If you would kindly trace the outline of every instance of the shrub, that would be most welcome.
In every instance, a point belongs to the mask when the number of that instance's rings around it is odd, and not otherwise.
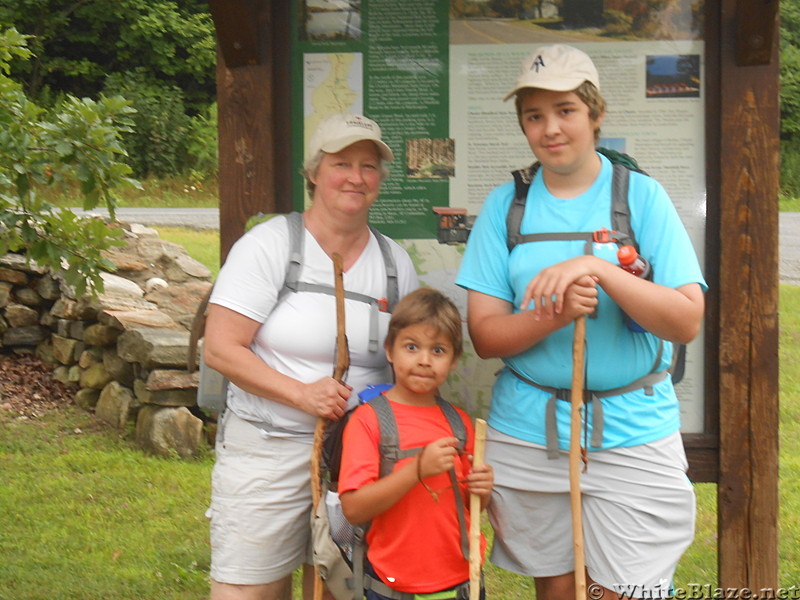
[[[780,162],[780,193],[784,196],[794,198],[800,197],[800,141],[795,140],[781,141]]]
[[[211,178],[216,178],[218,172],[217,117],[217,103],[212,103],[203,112],[192,117],[189,122],[187,137],[187,162],[191,178],[201,182]]]
[[[128,155],[128,163],[137,177],[176,175],[185,170],[187,157],[186,136],[189,125],[189,118],[185,113],[183,93],[178,87],[160,81],[139,70],[130,72],[111,74],[105,82],[105,94],[117,94],[127,99],[136,113],[132,116],[133,130],[122,137]]]

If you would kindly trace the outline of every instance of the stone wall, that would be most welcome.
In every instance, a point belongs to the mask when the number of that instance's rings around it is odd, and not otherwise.
[[[137,225],[125,225],[126,245],[106,253],[118,270],[113,274],[103,274],[106,289],[98,296],[76,298],[73,290],[55,275],[33,265],[27,265],[24,256],[13,254],[0,257],[0,353],[33,353],[53,365],[55,378],[75,388],[74,402],[115,427],[125,429],[131,421],[135,424],[135,441],[146,451],[161,455],[177,454],[183,457],[197,455],[214,424],[196,405],[198,373],[187,372],[190,331],[197,308],[211,286],[211,273],[205,266],[191,258],[182,247],[160,239],[155,230]]]

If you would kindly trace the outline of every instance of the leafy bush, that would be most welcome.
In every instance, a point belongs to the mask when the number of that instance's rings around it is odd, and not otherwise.
[[[781,195],[793,198],[800,198],[800,141],[796,140],[781,141],[780,162],[780,191]]]
[[[26,38],[12,28],[0,34],[0,256],[9,251],[22,252],[43,266],[63,271],[66,279],[80,295],[89,287],[102,290],[101,269],[113,270],[113,265],[103,258],[102,251],[117,243],[120,234],[98,219],[81,219],[68,209],[57,210],[37,194],[37,189],[75,180],[79,183],[85,209],[91,209],[103,202],[113,217],[116,204],[112,191],[115,186],[125,183],[140,185],[128,177],[132,169],[121,160],[126,156],[120,142],[121,133],[129,131],[129,107],[122,97],[100,97],[97,101],[69,96],[53,111],[48,113],[28,99],[18,84],[8,77],[10,60],[14,57],[26,60],[31,54],[26,45]]]
[[[123,142],[128,154],[128,163],[137,177],[174,175],[182,172],[186,166],[186,136],[189,125],[189,118],[185,113],[183,94],[179,87],[157,80],[141,70],[112,74],[107,78],[104,90],[106,94],[118,94],[127,99],[136,112],[132,117],[133,129],[123,135]]]
[[[187,136],[187,158],[191,179],[198,182],[202,182],[210,178],[215,178],[218,172],[217,117],[217,104],[213,103],[207,107],[205,111],[191,118],[189,122]]]

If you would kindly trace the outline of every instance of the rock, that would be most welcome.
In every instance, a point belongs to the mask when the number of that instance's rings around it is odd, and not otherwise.
[[[102,349],[95,347],[91,347],[91,348],[84,350],[80,355],[78,359],[78,364],[80,368],[87,369],[93,365],[102,362]]]
[[[39,324],[39,312],[25,305],[14,303],[9,303],[5,309],[5,317],[10,327],[27,327]]]
[[[0,309],[8,305],[11,300],[11,292],[13,288],[12,284],[5,282],[0,282]]]
[[[199,372],[197,371],[190,373],[184,370],[159,370],[151,371],[146,381],[146,389],[150,391],[155,391],[175,389],[187,389],[196,391],[199,384]]]
[[[118,329],[98,323],[94,323],[86,328],[83,335],[83,339],[87,345],[104,347],[114,345],[121,333]]]
[[[10,327],[3,333],[2,342],[3,346],[11,347],[18,346],[27,347],[36,346],[43,341],[50,335],[50,331],[46,328],[36,325],[21,327]]]
[[[51,274],[47,273],[37,282],[36,289],[39,295],[46,300],[53,301],[59,298],[61,294],[61,291],[59,282],[53,278]]]
[[[14,290],[14,295],[18,303],[31,307],[38,307],[44,304],[44,300],[38,292],[30,287],[21,287]]]
[[[164,313],[158,310],[105,310],[99,314],[99,319],[100,323],[117,329],[124,330],[133,329],[142,327],[157,328],[176,329],[177,325],[173,319]]]
[[[111,375],[114,380],[119,382],[128,387],[132,387],[134,380],[134,369],[132,364],[119,357],[115,348],[106,348],[103,352],[103,363],[107,372]]]
[[[144,288],[146,294],[162,289],[167,288],[169,285],[167,281],[158,277],[154,277],[146,281]]]
[[[104,366],[102,362],[93,365],[81,372],[80,379],[80,386],[84,388],[102,389],[112,381],[112,378]]]
[[[72,401],[77,405],[87,410],[96,408],[101,392],[100,390],[89,388],[81,388],[76,393]]]
[[[56,361],[64,365],[71,365],[75,363],[83,350],[82,345],[79,341],[74,339],[52,334],[51,338],[53,345],[53,355]]]
[[[120,429],[124,429],[131,415],[131,408],[134,402],[134,397],[132,391],[116,382],[112,381],[105,386],[99,396],[95,409],[95,413],[97,417],[109,423],[113,426]]]
[[[196,456],[199,452],[202,440],[202,421],[196,417],[185,407],[173,408],[150,406],[145,406],[139,411],[136,426],[135,438],[138,445],[147,451],[157,455],[168,456],[176,454],[181,457],[186,458]]]
[[[0,266],[0,281],[8,282],[9,283],[20,286],[26,286],[29,280],[28,277],[24,272],[13,269],[11,269]]]
[[[120,357],[130,362],[139,363],[144,369],[154,369],[168,367],[183,367],[186,363],[189,344],[189,333],[185,331],[147,328],[135,328],[127,331],[120,336],[117,343],[117,350]]]

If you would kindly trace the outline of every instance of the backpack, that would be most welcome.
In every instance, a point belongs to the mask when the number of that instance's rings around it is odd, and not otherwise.
[[[303,264],[304,239],[305,231],[302,214],[295,211],[285,215],[288,224],[290,253],[283,284],[273,309],[290,294],[302,291],[335,295],[334,285],[313,284],[300,281]],[[370,226],[370,230],[378,242],[383,259],[387,278],[385,298],[377,299],[364,294],[349,291],[345,291],[345,297],[371,305],[369,334],[370,332],[369,348],[370,352],[378,352],[378,311],[392,312],[399,299],[399,289],[397,269],[387,238],[376,229]],[[199,364],[200,374],[197,397],[197,406],[205,411],[221,414],[226,407],[228,381],[218,372],[206,366],[201,352]],[[193,373],[197,346],[205,325],[205,313],[213,286],[197,309],[190,338],[187,369]],[[264,215],[260,222],[279,215]]]
[[[311,518],[314,561],[325,584],[336,600],[362,600],[365,589],[371,589],[380,594],[398,600],[413,600],[415,595],[394,590],[365,572],[366,550],[366,533],[370,524],[350,525],[344,517],[338,499],[338,484],[343,432],[353,408],[339,421],[329,424],[323,444],[321,475],[321,499]],[[371,386],[359,393],[360,404],[366,403],[375,411],[380,430],[380,478],[389,475],[397,461],[418,454],[422,447],[401,450],[396,422],[389,401],[382,393],[393,386],[387,384]],[[462,449],[466,444],[466,429],[461,418],[453,405],[437,397],[437,401]],[[469,559],[469,543],[465,517],[466,511],[461,493],[454,493],[461,534],[461,544],[465,559]],[[450,478],[457,491],[455,471],[451,469]]]
[[[611,161],[613,169],[612,179],[611,218],[612,230],[601,229],[593,232],[573,232],[521,234],[520,227],[527,200],[528,191],[540,166],[540,162],[535,162],[529,167],[512,172],[515,184],[514,200],[509,208],[506,218],[507,230],[507,243],[509,254],[517,244],[541,241],[585,241],[584,254],[592,254],[592,242],[616,242],[618,246],[633,245],[638,253],[639,247],[631,223],[631,218],[628,200],[628,187],[631,170],[648,176],[634,158],[624,153],[597,146],[596,151],[605,156]],[[672,376],[673,385],[679,383],[685,372],[685,364],[686,348],[685,344],[675,344],[672,364],[669,370]],[[660,359],[661,347],[658,354]]]

